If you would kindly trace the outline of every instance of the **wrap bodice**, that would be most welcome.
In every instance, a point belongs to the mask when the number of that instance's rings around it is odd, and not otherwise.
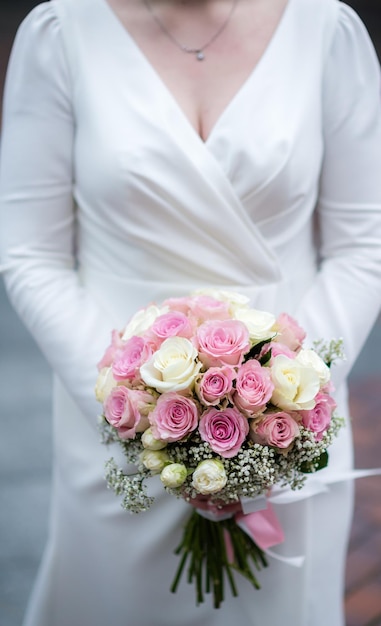
[[[381,193],[378,171],[381,149],[381,120],[379,100],[379,67],[363,25],[350,8],[334,0],[289,0],[279,24],[261,59],[217,120],[205,142],[200,139],[166,85],[105,0],[55,0],[37,6],[21,26],[11,58],[4,108],[3,156],[1,178],[2,262],[12,299],[71,395],[90,419],[96,405],[90,400],[95,363],[101,354],[112,326],[123,324],[140,306],[201,287],[233,288],[249,295],[253,305],[276,313],[283,309],[296,315],[310,339],[344,337],[347,360],[334,372],[337,384],[341,383],[354,361],[379,310],[381,274]],[[73,326],[77,329],[82,342],[70,341]],[[17,149],[27,136],[26,149]],[[43,141],[44,150],[34,149]]]
[[[301,0],[291,0],[273,38],[259,63],[218,119],[206,142],[202,141],[157,73],[104,0],[96,0],[97,10],[91,19],[80,19],[91,12],[88,1],[73,10],[72,3],[66,1],[67,19],[78,22],[81,36],[74,39],[71,28],[66,48],[70,51],[71,74],[78,131],[75,140],[75,195],[78,207],[79,259],[85,275],[94,270],[143,289],[142,301],[170,292],[202,286],[235,286],[249,292],[266,307],[294,307],[316,270],[317,254],[313,238],[313,214],[317,202],[323,146],[322,135],[323,113],[320,93],[324,65],[331,34],[322,28],[306,24],[305,37],[315,32],[309,59],[299,53],[304,43],[291,37],[297,21],[313,17],[299,14]],[[98,51],[105,22],[113,36],[106,50]],[[287,50],[282,59],[283,71],[275,75],[272,71],[280,50]],[[279,286],[291,285],[294,296],[285,302],[287,288],[279,299]],[[329,4],[321,13],[320,20],[324,21]],[[318,56],[312,52],[315,47],[325,51]],[[290,99],[290,92],[298,94]]]

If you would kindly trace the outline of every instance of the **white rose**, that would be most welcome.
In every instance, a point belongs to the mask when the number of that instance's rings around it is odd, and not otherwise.
[[[166,452],[162,450],[157,450],[157,451],[145,449],[140,455],[140,459],[143,465],[149,470],[156,473],[160,473],[165,466],[169,462],[169,458]]]
[[[309,367],[315,370],[319,377],[320,382],[320,386],[324,386],[329,382],[331,375],[329,368],[323,360],[314,350],[308,349],[303,349],[297,354],[296,360],[304,366]]]
[[[160,393],[183,390],[191,386],[201,369],[202,363],[198,361],[198,352],[189,340],[181,337],[170,337],[163,342],[161,346],[146,363],[141,366],[140,373],[143,380],[147,385],[154,388]]]
[[[153,435],[152,430],[153,429],[149,428],[144,431],[141,440],[144,448],[150,450],[161,450],[167,446],[167,442],[157,439]]]
[[[193,473],[192,482],[192,486],[200,493],[204,495],[212,494],[221,491],[227,482],[227,476],[222,462],[217,459],[210,460],[201,461]]]
[[[170,465],[166,465],[161,472],[160,478],[165,487],[174,488],[180,487],[186,479],[188,474],[187,469],[184,464],[176,463],[171,463]]]
[[[273,328],[276,320],[275,316],[268,312],[249,308],[245,309],[241,308],[234,311],[234,319],[241,321],[246,325],[249,331],[250,341],[255,344],[267,339],[273,338],[276,334]]]
[[[122,338],[125,341],[133,336],[138,336],[142,334],[152,326],[157,317],[169,311],[169,307],[162,307],[160,308],[155,305],[151,305],[146,308],[139,311],[131,318],[124,331]]]
[[[103,404],[113,388],[117,385],[117,381],[115,380],[113,376],[111,367],[104,367],[99,372],[95,387],[95,393],[97,401]]]
[[[320,379],[315,369],[305,366],[296,359],[292,359],[282,355],[278,355],[273,360],[273,364],[270,369],[271,373],[271,377],[275,387],[271,400],[274,405],[284,410],[309,410],[315,407],[315,397],[320,389]]]

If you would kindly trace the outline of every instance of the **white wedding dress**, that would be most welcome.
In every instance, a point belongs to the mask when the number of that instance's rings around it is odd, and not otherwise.
[[[199,138],[162,81],[104,0],[53,0],[36,7],[21,26],[13,49],[6,87],[1,169],[1,228],[2,268],[12,301],[56,372],[54,395],[54,466],[50,536],[24,626],[257,626],[343,626],[342,599],[344,558],[352,508],[352,485],[348,482],[326,483],[353,465],[349,423],[332,448],[329,467],[318,476],[322,493],[294,503],[275,506],[287,539],[273,551],[288,557],[304,555],[304,564],[298,568],[269,557],[269,567],[259,575],[263,588],[257,592],[242,580],[239,599],[228,597],[221,610],[213,610],[210,600],[196,608],[193,588],[184,582],[175,596],[168,591],[178,561],[173,553],[189,510],[186,504],[163,494],[155,481],[151,486],[158,499],[149,512],[135,516],[122,511],[119,499],[104,486],[104,461],[115,453],[100,444],[96,424],[100,408],[93,395],[97,363],[115,325],[121,327],[140,306],[207,286],[233,289],[249,295],[255,307],[295,314],[310,338],[344,337],[347,360],[333,370],[340,412],[346,415],[345,378],[379,311],[381,292],[381,127],[379,67],[366,31],[353,10],[335,0],[290,0],[278,27],[261,60],[216,123],[205,143]]]

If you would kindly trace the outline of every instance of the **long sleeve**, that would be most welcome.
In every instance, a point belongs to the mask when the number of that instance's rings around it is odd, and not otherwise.
[[[312,339],[322,337],[343,337],[347,360],[334,368],[334,381],[338,386],[352,366],[379,312],[381,301],[381,112],[379,65],[367,32],[356,14],[346,5],[340,3],[340,14],[329,55],[326,62],[323,88],[324,128],[325,148],[317,212],[320,243],[320,269],[317,279],[305,296],[296,315]]]
[[[111,322],[81,285],[75,267],[74,241],[75,231],[75,214],[72,195],[73,175],[72,159],[75,128],[70,101],[70,85],[54,2],[38,5],[29,15],[19,29],[11,56],[6,85],[1,153],[0,202],[0,222],[1,266],[11,301],[48,360],[88,419],[95,424],[99,406],[95,400],[93,391],[96,375],[95,365],[108,341]]]

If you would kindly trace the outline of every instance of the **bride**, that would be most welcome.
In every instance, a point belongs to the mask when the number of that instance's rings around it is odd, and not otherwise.
[[[335,475],[352,467],[352,446],[349,420],[332,448],[329,467],[321,472],[322,493],[300,501],[275,507],[287,540],[274,550],[284,556],[304,555],[304,564],[298,568],[269,557],[270,567],[261,574],[261,591],[241,581],[238,599],[228,598],[221,609],[194,605],[193,588],[184,583],[174,596],[167,590],[177,563],[173,551],[188,513],[187,505],[163,494],[155,483],[156,504],[148,513],[129,517],[104,485],[104,460],[111,455],[97,440],[97,405],[93,391],[98,363],[114,326],[122,326],[139,307],[203,287],[229,288],[249,296],[254,307],[293,314],[308,333],[308,339],[343,337],[347,360],[334,369],[338,411],[348,419],[345,379],[379,311],[381,295],[381,189],[379,171],[381,152],[380,78],[377,60],[364,27],[350,7],[335,0],[52,0],[36,7],[21,25],[12,52],[6,86],[1,162],[0,228],[2,268],[12,302],[54,369],[54,471],[49,541],[23,626],[173,626],[246,624],[262,626],[343,626],[343,573],[352,506],[352,484],[334,481]]]

